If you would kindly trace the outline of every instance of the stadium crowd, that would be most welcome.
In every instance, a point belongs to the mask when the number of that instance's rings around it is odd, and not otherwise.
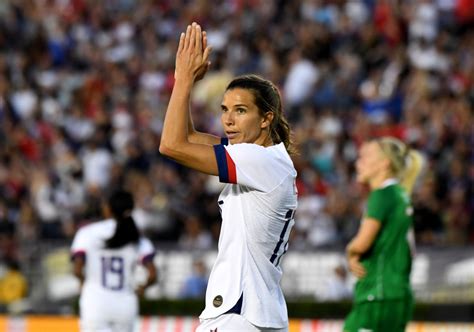
[[[159,155],[158,148],[164,114],[173,84],[174,57],[180,32],[192,21],[197,21],[206,29],[213,52],[211,70],[195,90],[192,106],[196,128],[219,134],[219,98],[233,75],[252,72],[261,74],[279,85],[300,154],[293,159],[298,172],[299,205],[291,247],[310,249],[346,244],[358,227],[365,190],[356,185],[352,175],[358,144],[366,138],[388,135],[400,138],[425,153],[427,164],[425,174],[415,193],[415,230],[419,244],[437,246],[474,245],[474,3],[467,0],[374,1],[300,0],[139,1],[135,0],[8,0],[0,4],[0,259],[24,260],[35,256],[34,244],[46,240],[70,240],[81,225],[100,219],[102,199],[113,189],[123,185],[134,193],[137,205],[134,215],[141,229],[158,243],[174,243],[186,249],[208,249],[217,245],[220,219],[216,201],[221,187],[217,179],[187,170]]]

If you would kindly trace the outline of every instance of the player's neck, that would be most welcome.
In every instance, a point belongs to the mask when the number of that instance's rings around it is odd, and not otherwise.
[[[384,187],[385,182],[388,180],[393,179],[393,176],[390,175],[385,173],[380,173],[372,177],[369,183],[371,190],[375,190]]]
[[[271,135],[268,133],[269,134],[264,134],[259,137],[254,143],[262,146],[265,147],[273,146],[275,144],[272,139]]]

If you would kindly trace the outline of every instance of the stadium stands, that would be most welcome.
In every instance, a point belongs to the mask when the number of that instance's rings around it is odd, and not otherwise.
[[[48,259],[50,248],[63,250],[81,225],[100,219],[100,201],[113,189],[123,185],[134,193],[137,203],[136,219],[143,231],[153,239],[159,249],[172,247],[173,265],[164,256],[156,259],[164,274],[178,278],[155,290],[156,296],[177,295],[182,279],[190,270],[191,257],[179,252],[181,248],[211,250],[217,245],[220,218],[216,202],[220,187],[214,179],[186,170],[163,158],[157,151],[165,110],[173,82],[174,56],[179,33],[194,19],[208,31],[209,41],[214,47],[211,70],[194,95],[193,112],[196,128],[220,135],[218,107],[223,89],[231,76],[254,71],[278,83],[300,152],[294,161],[299,174],[298,183],[301,204],[296,216],[296,227],[285,263],[288,276],[295,272],[302,281],[297,286],[289,282],[285,286],[289,293],[319,295],[327,273],[300,274],[301,260],[314,271],[329,271],[340,262],[342,250],[355,231],[361,215],[365,191],[354,183],[353,163],[361,140],[386,134],[398,137],[425,153],[428,161],[425,177],[415,190],[415,228],[418,245],[436,252],[418,255],[412,278],[420,298],[448,301],[453,294],[462,299],[472,287],[472,262],[464,255],[474,244],[474,14],[473,1],[404,1],[221,0],[217,2],[176,0],[144,1],[129,0],[107,1],[75,0],[6,0],[0,2],[0,260],[18,261],[30,284],[30,297],[42,300],[45,276],[61,274],[54,265],[66,266],[64,254],[52,263]],[[54,299],[73,287],[66,275],[55,281],[50,294]],[[454,286],[434,296],[432,286],[446,284]],[[435,248],[446,249],[455,256],[445,257]],[[191,219],[201,227],[185,227]],[[212,262],[213,253],[206,256],[206,263]],[[327,257],[318,252],[331,250]]]

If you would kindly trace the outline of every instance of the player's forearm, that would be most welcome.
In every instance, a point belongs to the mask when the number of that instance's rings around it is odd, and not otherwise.
[[[381,222],[373,218],[365,217],[363,220],[356,236],[351,240],[346,249],[347,253],[353,255],[362,255],[368,251],[372,246],[374,242],[381,227]]]
[[[197,133],[194,127],[194,124],[192,118],[191,109],[189,105],[188,108],[188,122],[187,126],[188,138],[190,138]]]
[[[81,269],[81,271],[74,271],[74,274],[76,278],[78,278],[79,281],[82,286],[83,283],[85,278],[84,274]]]
[[[144,264],[147,269],[148,274],[146,282],[143,284],[138,286],[136,290],[136,294],[140,297],[144,295],[145,290],[150,286],[157,282],[157,272],[155,267],[152,262],[148,262]]]
[[[73,272],[74,276],[78,278],[80,282],[81,285],[81,287],[85,279],[84,270],[83,271],[85,263],[85,262],[83,257],[77,256],[74,258],[73,265]]]
[[[151,261],[148,266],[147,264],[147,269],[148,273],[147,280],[144,286],[146,288],[156,283],[157,279],[157,271],[155,267]]]
[[[346,254],[348,258],[356,257],[361,255],[364,253],[363,248],[361,248],[358,244],[358,240],[356,236],[347,246],[346,249]]]
[[[187,133],[188,133],[187,137],[189,142],[193,143],[202,144],[206,144],[205,134],[199,132],[195,130],[192,118],[191,110],[189,106],[188,114],[188,118]]]
[[[195,130],[190,109],[189,108],[188,121],[188,140],[190,143],[199,144],[213,145],[220,144],[221,139],[217,136],[211,134],[200,132],[196,130]]]
[[[169,155],[179,148],[180,145],[188,142],[188,133],[189,101],[193,84],[192,78],[188,79],[182,78],[176,80],[165,117],[163,130],[160,145],[160,151],[162,154]]]

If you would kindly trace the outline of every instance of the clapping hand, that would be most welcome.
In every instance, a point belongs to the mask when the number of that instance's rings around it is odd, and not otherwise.
[[[207,45],[207,39],[206,32],[202,31],[200,26],[195,22],[188,26],[185,33],[181,33],[176,57],[175,74],[175,80],[191,80],[191,82],[196,82],[203,78],[207,71],[210,65],[209,56],[211,51],[211,47]]]

